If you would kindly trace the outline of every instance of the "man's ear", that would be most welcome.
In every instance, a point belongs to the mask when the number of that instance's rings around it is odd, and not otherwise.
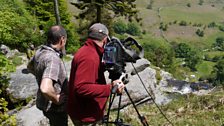
[[[65,40],[65,37],[63,35],[60,39],[60,45],[62,45]]]

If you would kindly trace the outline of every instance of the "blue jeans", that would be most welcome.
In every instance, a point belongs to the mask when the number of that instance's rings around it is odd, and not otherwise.
[[[45,116],[49,119],[50,125],[51,126],[68,126],[68,117],[66,112],[43,112],[44,116]]]

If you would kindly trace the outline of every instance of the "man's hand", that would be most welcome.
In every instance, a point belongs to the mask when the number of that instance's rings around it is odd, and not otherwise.
[[[63,93],[59,94],[57,94],[57,102],[55,104],[59,105],[62,104],[67,101],[67,96]]]
[[[112,83],[112,88],[116,88],[115,87],[117,88],[116,91],[117,94],[122,94],[123,90],[125,86],[121,80],[114,80]]]

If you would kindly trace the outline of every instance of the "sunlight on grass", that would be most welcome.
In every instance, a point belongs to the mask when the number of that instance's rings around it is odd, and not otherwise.
[[[209,76],[213,70],[213,66],[216,64],[214,62],[204,61],[202,63],[197,66],[198,74],[200,76]]]
[[[161,15],[163,19],[163,21],[167,23],[169,22],[173,22],[174,20],[181,21],[191,22],[192,24],[195,23],[199,23],[208,24],[211,22],[219,22],[223,20],[224,16],[222,11],[220,10],[214,9],[211,7],[208,8],[208,6],[198,6],[189,8],[185,6],[170,6],[172,7],[168,7],[161,9]]]
[[[223,90],[221,90],[202,96],[198,96],[191,94],[180,96],[180,95],[174,100],[166,105],[164,105],[160,106],[163,112],[172,123],[176,126],[220,126],[223,124],[224,118],[224,94]],[[148,122],[150,126],[167,126],[171,125],[168,122],[162,115],[157,108],[154,103],[150,104],[146,104],[139,106],[138,105],[138,109],[141,114],[146,116],[147,122]],[[121,113],[125,123],[126,122],[135,126],[139,126],[143,125],[141,124],[133,107],[130,107],[125,110],[121,112]],[[115,114],[114,112],[113,115]]]

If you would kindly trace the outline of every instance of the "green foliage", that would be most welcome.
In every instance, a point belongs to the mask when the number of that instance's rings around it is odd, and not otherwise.
[[[140,27],[137,23],[133,22],[128,22],[127,24],[120,20],[120,21],[115,22],[113,26],[114,32],[117,34],[122,34],[127,33],[134,36],[138,36],[142,34],[141,33]]]
[[[191,4],[189,3],[187,3],[187,7],[191,7]]]
[[[160,69],[157,68],[156,70],[156,74],[155,77],[156,75],[157,84],[159,84],[162,79]]]
[[[7,107],[8,103],[5,99],[7,96],[6,87],[7,89],[9,81],[8,74],[10,72],[11,72],[15,71],[15,67],[11,64],[13,63],[11,62],[2,54],[0,54],[0,112],[1,110],[0,115],[0,123],[6,125],[10,125],[15,126],[16,124],[15,125],[16,120],[15,122],[15,118],[14,116],[10,116],[7,114],[8,110]]]
[[[181,43],[176,46],[178,47],[174,47],[176,57],[179,58],[186,58],[187,55],[190,55],[188,54],[191,50],[191,48],[188,44],[184,43]]]
[[[9,60],[11,60],[13,65],[16,66],[22,65],[23,61],[22,63],[22,58],[18,56],[12,56],[14,57],[10,57]]]
[[[29,10],[29,12],[36,16],[38,20],[38,25],[40,29],[43,29],[43,31],[47,31],[49,27],[56,24],[56,22],[54,10],[54,6],[53,1],[33,0],[32,1],[28,0],[24,0],[27,6],[27,10]],[[76,27],[75,26],[71,21],[71,15],[68,11],[67,2],[66,0],[58,0],[59,8],[59,13],[61,21],[61,25],[66,29],[68,35],[67,46],[66,44],[67,51],[68,53],[72,53],[76,51],[79,47],[79,37],[76,31]],[[38,45],[43,44],[43,41],[40,41],[42,42]]]
[[[199,4],[198,2],[199,5],[203,5],[204,1],[205,0],[199,0]]]
[[[127,33],[134,36],[139,36],[141,33],[140,27],[136,24],[138,23],[130,22],[127,24]]]
[[[181,26],[187,26],[187,22],[182,20],[179,24]]]
[[[98,1],[80,0],[77,2],[76,2],[71,3],[77,7],[77,8],[81,10],[82,11],[75,16],[77,19],[81,19],[79,21],[79,26],[78,32],[83,35],[84,33],[87,33],[87,30],[93,23],[98,22],[105,24],[110,32],[110,34],[113,34],[113,19],[115,19],[117,17],[124,17],[130,21],[136,20],[138,23],[141,19],[142,18],[138,18],[137,11],[135,3],[135,0],[130,0],[132,1],[126,0],[122,1],[104,0]],[[82,39],[83,41],[86,37],[87,36],[82,36],[81,40]]]
[[[215,85],[219,85],[220,84],[224,86],[224,59],[223,59],[219,61],[218,61],[216,65],[214,67],[214,71],[213,72],[215,75],[214,81]]]
[[[168,25],[163,23],[164,22],[160,23],[160,27],[159,28],[164,31],[167,31]]]
[[[143,43],[142,45],[144,49],[145,53],[144,57],[154,64],[156,66],[163,68],[168,68],[172,65],[174,56],[174,53],[171,46],[168,43],[160,41],[161,40],[154,40],[153,42]]]
[[[215,22],[212,22],[208,24],[208,28],[213,28],[217,26]]]
[[[220,31],[224,32],[224,25],[220,25],[219,28]]]
[[[187,44],[185,43],[182,43],[178,44],[175,48],[174,46],[175,53],[177,58],[184,58],[185,63],[186,61],[186,66],[187,66],[193,70],[196,70],[196,66],[201,60],[199,53],[196,51],[191,47]]]
[[[107,0],[94,1],[84,0],[79,0],[79,1],[75,3],[76,2],[71,3],[74,5],[79,9],[83,11],[78,15],[79,18],[84,19],[89,15],[97,15],[93,17],[92,16],[92,21],[95,22],[101,22],[105,17],[102,16],[103,11],[107,10],[106,11],[106,12],[111,11],[116,16],[124,16],[128,18],[130,20],[134,20],[132,19],[133,17],[137,20],[139,20],[137,16],[137,12],[135,2],[137,0],[125,0],[121,1]],[[90,13],[90,12],[94,12],[95,13]],[[109,14],[108,12],[107,14]]]
[[[223,115],[224,106],[223,101],[223,94],[224,96],[223,90],[219,91],[213,92],[212,93],[205,95],[198,96],[193,94],[185,95],[177,95],[173,94],[171,97],[176,97],[172,101],[167,104],[163,105],[159,105],[160,109],[173,124],[175,126],[220,126],[222,125],[224,120]],[[164,117],[160,112],[155,104],[151,103],[153,104],[142,104],[137,107],[138,110],[140,114],[145,116],[146,119],[150,126],[168,126],[170,125]],[[121,113],[121,117],[125,123],[134,125],[135,126],[140,126],[142,125],[137,116],[137,114],[133,108],[134,107],[127,107],[124,112]],[[117,112],[113,112],[111,116],[116,117]]]
[[[199,37],[203,37],[204,35],[204,31],[199,29],[197,29],[196,33]]]
[[[154,0],[150,0],[150,2],[147,7],[147,9],[152,9],[152,5],[153,7]]]
[[[188,56],[185,58],[186,64],[190,69],[196,71],[196,65],[201,62],[201,58],[197,51],[193,50],[191,51],[190,51]]]
[[[224,37],[217,37],[216,39],[216,43],[215,41],[214,46],[218,49],[216,50],[223,51],[224,51]]]
[[[120,34],[124,34],[127,30],[127,26],[123,21],[119,20],[113,24],[113,28],[115,33]]]
[[[39,39],[39,34],[40,34],[38,30],[36,30],[36,22],[35,18],[30,15],[24,8],[22,3],[15,0],[15,2],[11,0],[1,0],[0,3],[0,17],[1,15],[0,24],[0,38],[1,44],[4,44],[12,48],[16,48],[20,50],[25,51],[28,46],[28,43],[32,42],[33,43],[38,43]]]

